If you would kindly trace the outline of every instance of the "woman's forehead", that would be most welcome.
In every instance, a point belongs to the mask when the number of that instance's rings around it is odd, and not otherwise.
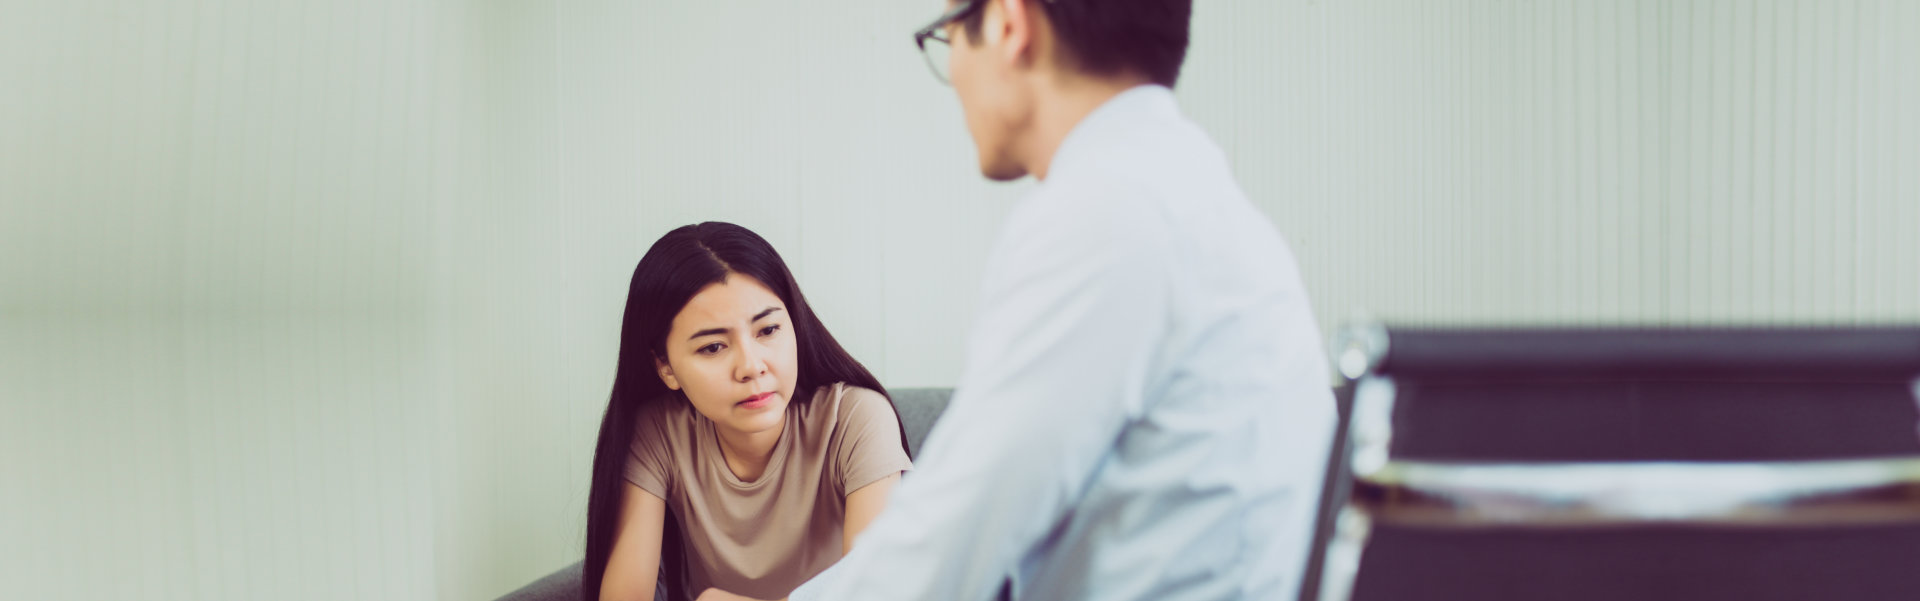
[[[749,321],[769,308],[784,309],[785,305],[772,290],[755,278],[739,274],[729,274],[724,281],[706,286],[693,296],[674,319],[675,330],[682,327],[703,328],[707,326],[734,322]]]

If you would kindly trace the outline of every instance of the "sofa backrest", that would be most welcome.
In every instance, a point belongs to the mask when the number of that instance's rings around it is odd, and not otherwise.
[[[906,430],[909,453],[916,456],[933,424],[944,411],[952,395],[953,388],[902,388],[888,390]]]

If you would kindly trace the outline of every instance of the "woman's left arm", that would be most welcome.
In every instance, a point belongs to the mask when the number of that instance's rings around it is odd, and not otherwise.
[[[880,513],[884,507],[891,492],[902,476],[898,473],[894,473],[862,487],[847,495],[845,504],[846,510],[843,535],[843,554],[850,551],[855,540]]]

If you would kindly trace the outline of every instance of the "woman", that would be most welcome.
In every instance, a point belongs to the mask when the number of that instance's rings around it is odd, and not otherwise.
[[[623,320],[616,378],[598,438],[589,499],[583,591],[586,600],[720,598],[778,599],[839,559],[880,510],[902,471],[911,468],[902,424],[880,383],[836,342],[814,315],[779,255],[764,239],[737,225],[710,222],[673,229],[653,245],[634,270]]]

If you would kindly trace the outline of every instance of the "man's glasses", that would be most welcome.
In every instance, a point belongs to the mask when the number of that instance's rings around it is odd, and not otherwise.
[[[951,41],[946,32],[946,27],[955,22],[970,17],[973,12],[984,4],[978,0],[962,0],[957,6],[942,15],[932,23],[915,32],[914,40],[937,79],[944,84],[949,84],[948,72],[951,49]]]

